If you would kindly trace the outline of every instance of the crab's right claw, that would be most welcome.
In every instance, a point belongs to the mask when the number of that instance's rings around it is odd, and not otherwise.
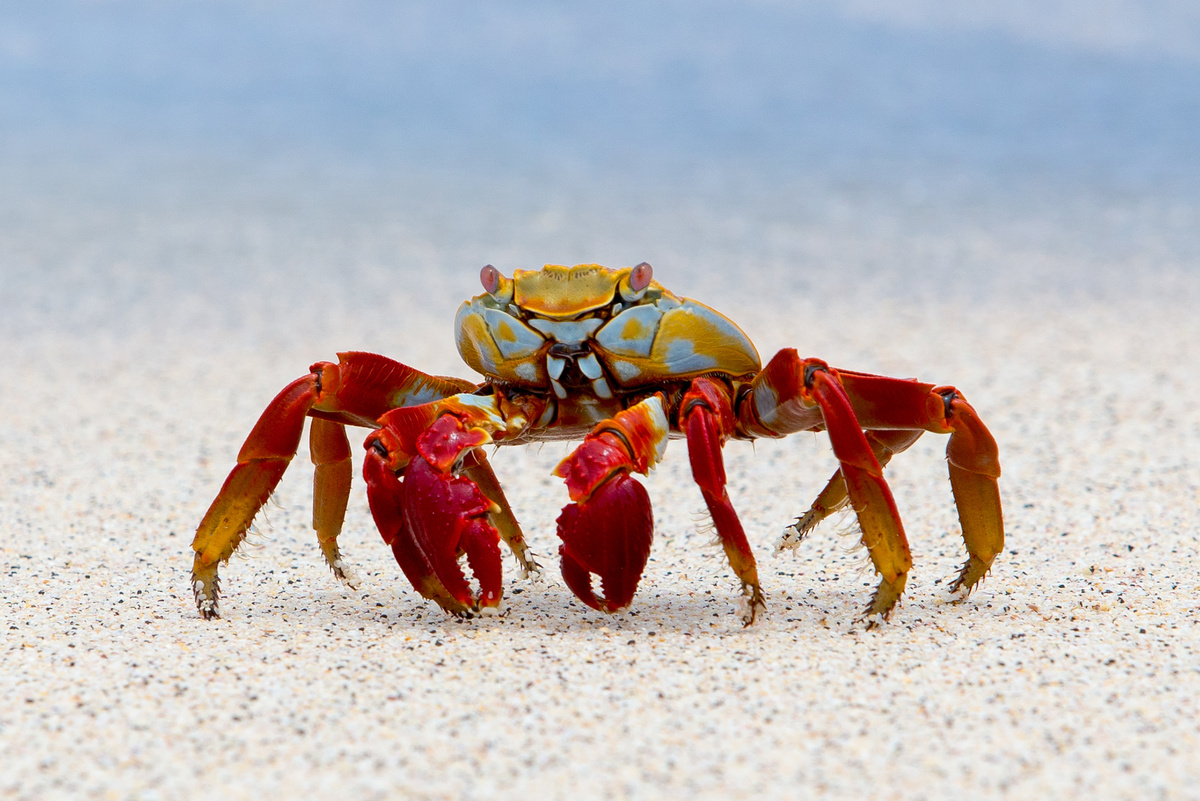
[[[454,474],[451,463],[431,462],[423,455],[414,455],[407,464],[397,469],[386,443],[386,430],[368,438],[364,472],[372,514],[384,540],[391,546],[396,560],[415,589],[451,614],[465,615],[498,607],[502,597],[499,533],[488,517],[500,509],[468,478]],[[445,414],[418,441],[418,450],[425,451],[435,440],[458,439],[464,433],[461,421]],[[480,588],[474,594],[458,562],[464,555]]]

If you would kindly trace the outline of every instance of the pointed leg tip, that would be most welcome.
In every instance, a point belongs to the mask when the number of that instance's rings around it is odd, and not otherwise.
[[[218,602],[220,597],[219,580],[217,576],[215,566],[203,566],[194,569],[191,576],[192,580],[191,584],[195,603],[201,618],[208,620],[219,618]]]
[[[743,588],[741,615],[744,627],[748,628],[765,615],[767,609],[765,596],[758,584],[747,584]]]
[[[817,521],[806,521],[805,517],[797,518],[795,523],[784,528],[783,532],[774,552],[778,555],[786,550],[796,550],[815,526]]]
[[[881,579],[870,603],[856,622],[866,623],[867,630],[872,630],[888,620],[900,601],[906,584],[907,574],[901,574],[894,580],[890,582],[885,578]]]
[[[991,560],[986,561],[976,556],[971,556],[963,565],[958,574],[952,581],[948,587],[948,591],[952,594],[961,594],[963,601],[976,589],[991,570]]]
[[[360,578],[346,561],[336,542],[320,542],[323,555],[326,563],[336,580],[353,590],[357,590],[361,583]]]
[[[334,576],[349,589],[355,591],[359,590],[362,586],[362,580],[360,576],[350,568],[344,566],[339,570],[334,570]]]
[[[517,577],[522,580],[528,580],[532,582],[541,582],[545,577],[545,569],[541,564],[532,558],[528,558],[525,562],[519,562],[520,571]]]

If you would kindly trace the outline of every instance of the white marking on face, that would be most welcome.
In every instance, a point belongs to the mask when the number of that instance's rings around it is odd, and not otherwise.
[[[590,353],[576,361],[582,373],[589,379],[600,379],[603,375],[603,371],[599,362],[594,353]]]
[[[523,361],[516,364],[514,368],[514,373],[520,378],[531,383],[537,381],[537,369],[534,363],[529,361]]]
[[[564,399],[567,397],[567,393],[563,386],[556,380],[551,379],[551,386],[556,396],[560,399]]]
[[[637,364],[622,360],[613,360],[610,365],[617,374],[622,382],[628,382],[637,378],[642,374],[642,370]]]
[[[555,380],[560,379],[566,364],[566,360],[552,356],[547,356],[547,370],[550,377]]]
[[[606,399],[613,397],[611,390],[606,380],[603,377],[595,379],[592,383],[592,387],[593,391],[599,398]]]

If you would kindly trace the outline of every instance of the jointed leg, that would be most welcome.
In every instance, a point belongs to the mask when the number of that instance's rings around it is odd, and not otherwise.
[[[765,609],[765,600],[758,578],[756,563],[743,529],[726,491],[726,476],[723,463],[722,446],[734,430],[734,419],[728,391],[725,387],[708,378],[697,378],[681,401],[680,426],[686,433],[693,476],[699,486],[732,569],[741,581],[748,603],[744,621],[747,626],[753,623],[759,611]]]
[[[199,526],[193,542],[194,558],[192,581],[197,607],[204,618],[218,618],[219,584],[218,566],[229,559],[243,540],[252,521],[278,484],[297,449],[305,417],[320,392],[320,378],[315,373],[290,383],[272,402],[260,418],[240,450],[237,464],[230,473]]]
[[[1001,473],[996,442],[973,408],[953,386],[935,387],[915,381],[841,371],[839,375],[865,428],[908,427],[949,435],[946,453],[950,478],[968,558],[950,587],[951,591],[970,591],[986,574],[995,558],[1004,548],[1004,528],[998,481]]]
[[[278,484],[296,452],[307,415],[320,416],[309,439],[317,474],[314,478],[314,524],[326,560],[338,575],[340,558],[335,540],[341,528],[349,486],[348,472],[348,448],[341,428],[346,424],[371,426],[388,409],[453,394],[475,386],[468,382],[430,376],[379,355],[365,353],[341,353],[337,364],[322,362],[312,365],[309,374],[289,384],[267,407],[248,436],[239,453],[237,462],[200,524],[194,539],[193,588],[199,612],[206,618],[218,617],[219,564],[228,560],[242,542],[251,523]]]
[[[962,590],[968,594],[988,572],[994,559],[1004,548],[1004,525],[998,486],[1000,468],[995,440],[972,408],[953,387],[940,387],[934,391],[944,400],[943,425],[951,431],[947,449],[947,458],[950,478],[968,558],[949,588],[951,592]]]
[[[870,464],[885,465],[893,455],[909,447],[923,430],[948,434],[947,460],[968,559],[949,589],[970,591],[987,572],[1004,544],[1003,521],[998,486],[1000,471],[996,443],[973,409],[953,387],[936,387],[926,383],[846,371],[832,371],[818,360],[800,360],[792,349],[781,351],[754,381],[750,397],[739,408],[739,430],[758,436],[777,436],[795,431],[827,428],[842,467],[795,526],[798,535],[785,538],[784,546],[796,542],[819,520],[849,500],[854,504],[872,560],[885,578],[868,614],[887,614],[889,595],[898,599],[904,580],[888,582],[887,564],[896,572],[908,562],[907,546],[886,485]],[[871,477],[864,486],[870,494],[872,484],[886,492],[886,498],[873,504],[856,496],[855,483],[862,483],[863,470]],[[891,544],[878,552],[873,543]],[[883,526],[872,536],[871,525]]]
[[[491,521],[527,576],[538,575],[542,569],[530,552],[525,542],[523,534],[501,487],[482,448],[477,448],[464,460],[462,471],[498,509],[490,514]]]
[[[326,561],[337,579],[352,584],[341,558],[337,538],[341,531],[347,506],[353,470],[349,445],[344,425],[322,418],[313,418],[309,434],[311,459],[314,465],[313,526]]]
[[[800,360],[795,350],[786,349],[779,352],[753,382],[751,395],[741,404],[739,419],[742,429],[750,433],[777,436],[799,430],[825,428],[840,464],[840,472],[862,531],[862,539],[882,580],[864,616],[888,616],[904,590],[911,563],[911,555],[900,517],[873,447],[866,437],[838,374],[821,361],[814,359]],[[838,504],[838,491],[827,487],[826,503]]]
[[[788,529],[778,546],[779,550],[796,548],[808,533],[830,515],[844,508],[849,502],[847,487],[839,467],[807,511]],[[885,467],[894,455],[910,447],[924,432],[920,430],[865,431],[865,437],[881,467]]]

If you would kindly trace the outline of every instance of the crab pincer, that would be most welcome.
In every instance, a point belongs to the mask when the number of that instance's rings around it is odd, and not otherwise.
[[[389,417],[410,418],[414,415],[406,408],[384,416],[385,427],[368,438],[364,472],[372,514],[384,540],[391,546],[396,559],[414,588],[452,614],[465,615],[498,607],[502,596],[499,533],[489,517],[500,510],[470,478],[457,474],[465,461],[474,459],[474,449],[488,440],[486,432],[471,428],[453,414],[442,414],[415,438],[415,454],[407,455]],[[464,556],[480,588],[474,594],[458,560]]]
[[[563,509],[557,521],[563,579],[575,595],[589,607],[611,613],[630,605],[647,561],[653,538],[653,518],[648,494],[642,485],[628,474],[633,470],[645,475],[662,454],[668,431],[660,397],[655,395],[597,426],[577,449],[559,464],[554,473],[565,479],[572,502]],[[599,577],[603,597],[598,599],[592,587],[592,574]]]

